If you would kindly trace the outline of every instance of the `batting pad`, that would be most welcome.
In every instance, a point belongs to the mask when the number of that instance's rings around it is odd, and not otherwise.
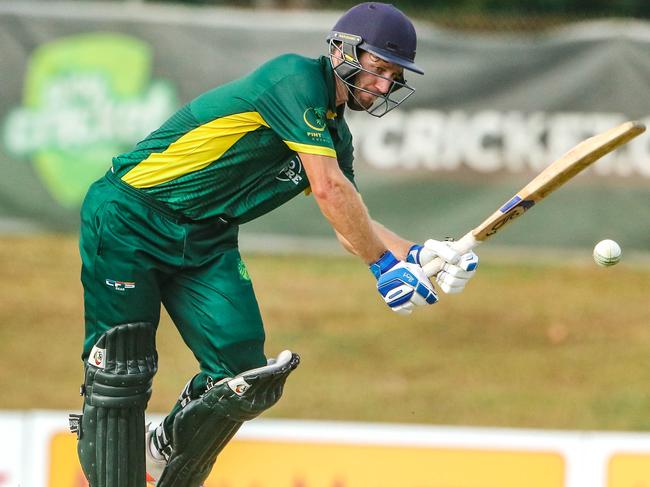
[[[155,349],[154,327],[149,323],[130,323],[116,326],[101,336],[91,353],[86,364],[85,382],[82,390],[84,397],[84,409],[78,427],[78,453],[81,465],[91,487],[142,487],[146,484],[144,438],[145,432],[144,413],[151,394],[152,381],[157,369],[157,355]]]
[[[208,476],[219,454],[245,421],[255,418],[265,410],[271,407],[280,399],[287,376],[299,365],[299,355],[284,350],[276,359],[271,359],[266,366],[244,372],[233,378],[226,378],[216,383],[199,398],[189,402],[174,418],[171,442],[172,452],[156,487],[199,487]]]

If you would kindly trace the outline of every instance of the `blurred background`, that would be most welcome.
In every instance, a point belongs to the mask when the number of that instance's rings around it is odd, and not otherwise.
[[[283,400],[263,418],[245,426],[219,462],[206,487],[444,487],[587,486],[638,487],[650,484],[650,368],[646,365],[650,343],[650,141],[646,133],[587,170],[480,249],[481,269],[462,296],[445,296],[432,308],[402,319],[385,309],[364,264],[342,252],[312,198],[303,196],[241,229],[241,246],[266,321],[268,355],[290,347],[304,360],[289,382]],[[72,435],[65,432],[66,414],[82,408],[78,390],[82,377],[83,308],[77,249],[78,211],[88,185],[108,170],[112,156],[128,150],[182,105],[207,89],[244,75],[268,59],[289,51],[316,58],[326,52],[325,35],[340,15],[356,2],[304,0],[149,2],[140,0],[67,2],[0,1],[0,385],[0,487],[83,486]],[[352,112],[347,115],[354,136],[357,183],[373,217],[413,241],[462,235],[504,202],[545,166],[583,139],[630,119],[650,121],[650,3],[639,0],[518,0],[412,1],[394,2],[414,20],[418,33],[417,61],[426,74],[407,78],[417,91],[401,108],[380,119]],[[158,331],[160,366],[148,412],[154,420],[169,409],[197,365],[164,312]],[[590,256],[594,244],[607,237],[621,243],[623,262],[612,268],[597,268]]]

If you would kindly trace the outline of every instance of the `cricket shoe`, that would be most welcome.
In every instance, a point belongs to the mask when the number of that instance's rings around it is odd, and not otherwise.
[[[145,435],[146,471],[147,486],[156,486],[167,464],[167,457],[164,450],[164,446],[169,448],[169,443],[165,441],[166,437],[162,424],[157,427],[148,422],[146,434]]]
[[[168,463],[168,459],[171,454],[171,447],[161,423],[158,427],[152,425],[152,423],[148,423],[145,436],[146,472],[146,477],[147,487],[155,487]],[[203,484],[199,487],[205,487]]]

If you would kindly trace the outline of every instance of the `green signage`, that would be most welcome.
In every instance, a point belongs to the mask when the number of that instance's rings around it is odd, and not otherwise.
[[[66,208],[78,206],[89,184],[107,170],[114,155],[126,150],[165,120],[177,106],[174,88],[168,82],[151,79],[151,53],[148,45],[138,39],[115,33],[91,33],[58,39],[40,46],[31,56],[24,81],[23,105],[9,112],[4,125],[4,146],[17,159],[32,161],[37,173],[56,201]]]

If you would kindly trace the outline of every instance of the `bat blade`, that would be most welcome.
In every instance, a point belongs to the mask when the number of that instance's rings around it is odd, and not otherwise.
[[[507,224],[524,213],[538,202],[596,161],[645,131],[645,126],[639,122],[626,122],[607,131],[589,138],[577,145],[547,167],[501,207],[472,231],[476,240],[483,241],[495,234]]]
[[[452,245],[458,252],[463,253],[467,252],[495,234],[512,221],[522,215],[538,202],[596,161],[645,131],[645,124],[635,121],[629,121],[583,141],[552,163],[484,221]],[[428,276],[432,276],[438,273],[443,264],[441,260],[437,258],[423,267]]]

